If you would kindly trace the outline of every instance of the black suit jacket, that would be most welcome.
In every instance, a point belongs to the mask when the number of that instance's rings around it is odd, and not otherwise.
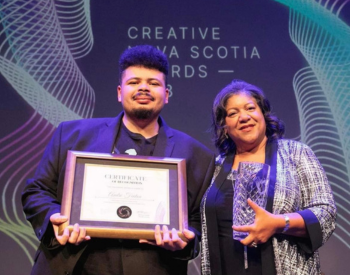
[[[56,240],[49,219],[52,214],[60,212],[66,162],[67,150],[107,153],[112,152],[123,113],[115,118],[87,119],[63,122],[59,125],[45,151],[41,161],[33,178],[28,180],[22,196],[23,206],[27,219],[32,225],[36,235],[41,242],[36,257],[36,261],[32,274],[72,274],[75,267],[85,248],[89,245],[89,240],[78,246],[68,244],[61,247]],[[200,228],[200,213],[199,209],[201,199],[210,182],[214,168],[214,154],[200,143],[184,133],[168,127],[163,120],[159,118],[160,127],[153,156],[162,157],[185,158],[186,162],[188,197],[188,207],[189,225],[199,236]],[[188,251],[194,246],[190,246],[186,251],[172,252],[159,248],[150,248],[148,253],[143,253],[142,257],[156,253],[161,255],[161,260],[150,255],[149,265],[158,265],[170,270],[174,266],[178,266],[180,271],[187,269],[187,261],[197,253],[197,251]],[[123,264],[126,275],[130,270],[130,274],[143,274],[139,271],[147,267],[135,266],[138,260],[136,255],[132,262]],[[140,244],[135,244],[136,251]],[[161,272],[158,274],[167,274]],[[145,244],[143,244],[143,252]]]

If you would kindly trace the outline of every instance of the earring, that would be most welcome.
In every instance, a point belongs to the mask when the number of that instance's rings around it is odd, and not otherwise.
[[[229,138],[226,132],[225,135],[226,139],[228,139]]]

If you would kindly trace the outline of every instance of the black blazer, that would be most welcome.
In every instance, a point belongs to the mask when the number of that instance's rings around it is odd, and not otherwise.
[[[61,247],[56,240],[49,219],[52,214],[60,212],[67,152],[69,150],[108,153],[112,152],[123,113],[115,118],[86,119],[64,122],[59,125],[45,151],[41,161],[33,178],[28,180],[22,195],[23,208],[27,219],[32,225],[36,235],[41,242],[35,260],[35,264],[31,274],[73,274],[73,270],[85,247],[89,245],[89,240],[78,246],[68,244]],[[153,156],[162,157],[185,158],[186,162],[188,197],[188,206],[189,226],[200,236],[200,213],[199,209],[201,199],[210,182],[213,173],[215,157],[213,153],[203,145],[189,136],[167,126],[163,119],[159,118],[160,127]],[[172,259],[181,258],[181,262],[177,260],[176,265],[182,265],[183,270],[187,269],[187,261],[199,251],[172,252],[159,248],[152,248],[149,253],[155,253],[162,254],[162,262],[158,263],[150,258],[149,264],[156,265],[173,265]],[[130,269],[130,274],[138,274],[142,267],[134,264],[127,266],[122,265],[124,269]],[[136,264],[138,260],[136,256],[132,261]],[[47,270],[50,266],[51,272]]]

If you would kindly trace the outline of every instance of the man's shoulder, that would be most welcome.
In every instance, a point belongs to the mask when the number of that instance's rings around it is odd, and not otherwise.
[[[188,142],[201,145],[201,143],[197,140],[186,133],[176,129],[172,128],[171,129],[173,133],[174,137],[179,139],[188,141]]]
[[[179,130],[178,130],[171,128],[171,129],[173,132],[175,138],[175,142],[178,142],[182,144],[182,146],[186,146],[200,149],[207,152],[207,153],[214,154],[211,150],[202,143],[189,135]]]
[[[88,118],[86,119],[81,119],[75,120],[65,121],[60,124],[60,126],[64,127],[73,128],[94,128],[100,125],[103,125],[112,123],[116,118]]]

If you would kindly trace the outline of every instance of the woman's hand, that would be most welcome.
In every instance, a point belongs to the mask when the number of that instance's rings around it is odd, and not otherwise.
[[[237,231],[242,232],[247,232],[250,234],[246,238],[241,241],[242,244],[248,246],[254,246],[254,243],[257,244],[265,243],[270,237],[276,233],[280,225],[278,225],[278,221],[276,221],[276,216],[270,213],[264,209],[260,207],[254,202],[250,199],[248,199],[248,203],[250,207],[254,210],[255,214],[255,219],[254,223],[249,225],[243,226],[233,226],[232,228]]]
[[[249,234],[246,238],[241,241],[242,244],[248,246],[255,246],[259,244],[265,243],[270,237],[277,233],[281,233],[285,234],[304,238],[309,236],[305,227],[305,223],[303,219],[300,214],[296,213],[290,213],[286,214],[289,218],[289,227],[288,231],[284,232],[283,231],[286,225],[285,218],[283,214],[275,215],[258,206],[256,203],[249,199],[247,201],[249,205],[254,211],[256,215],[254,223],[250,225],[242,226],[233,226],[232,228],[237,231],[242,232],[248,232]]]

